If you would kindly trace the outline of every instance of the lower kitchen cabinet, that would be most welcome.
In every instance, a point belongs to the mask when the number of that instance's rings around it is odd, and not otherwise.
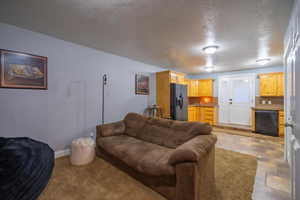
[[[197,121],[196,118],[196,108],[198,107],[190,106],[188,108],[188,121]]]
[[[214,125],[216,120],[215,119],[216,114],[215,113],[215,108],[211,107],[205,107],[201,108],[202,110],[201,115],[202,113],[201,118],[201,120],[199,121],[203,122],[211,124],[209,125]]]
[[[256,121],[255,120],[255,109],[252,109],[251,122],[252,131],[254,132],[255,130],[255,125]]]
[[[279,126],[279,136],[282,137],[284,136],[284,112],[283,111],[279,111],[278,121],[280,122],[278,122]]]
[[[212,107],[208,107],[194,106],[189,106],[188,111],[188,121],[196,121],[201,122],[208,123],[211,125],[217,124],[216,123],[216,108]]]

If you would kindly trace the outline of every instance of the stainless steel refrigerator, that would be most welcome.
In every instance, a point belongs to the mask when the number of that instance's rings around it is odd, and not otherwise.
[[[188,119],[188,103],[187,90],[187,86],[185,85],[172,83],[171,86],[171,118],[174,120],[187,121]]]

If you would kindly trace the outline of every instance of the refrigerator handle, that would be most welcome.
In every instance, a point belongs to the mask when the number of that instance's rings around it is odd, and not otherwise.
[[[178,99],[177,98],[177,103],[180,108],[181,110],[183,106],[183,98],[181,94],[180,95]]]

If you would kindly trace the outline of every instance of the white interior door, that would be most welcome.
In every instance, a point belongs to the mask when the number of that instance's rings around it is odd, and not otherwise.
[[[243,125],[251,125],[251,107],[253,106],[255,95],[255,75],[234,75],[236,76],[225,77],[221,77],[219,81],[219,121],[222,123],[227,123]]]
[[[221,78],[223,79],[219,79],[219,101],[219,122],[222,123],[229,123],[229,110],[230,108],[229,103],[229,99],[231,98],[229,94],[230,92],[230,86],[229,79],[227,78]]]
[[[293,146],[294,152],[292,158],[293,156],[293,174],[294,180],[293,187],[294,185],[293,191],[295,199],[300,199],[300,187],[299,189],[300,181],[300,105],[299,101],[300,97],[300,45],[298,42],[298,47],[295,53],[294,71],[293,76],[293,89],[294,87],[293,94],[293,108],[291,124],[292,126],[292,132],[294,136]]]
[[[300,199],[300,192],[299,188],[300,182],[300,136],[300,104],[295,101],[300,99],[300,77],[299,79],[300,73],[300,45],[297,46],[292,54],[288,57],[285,69],[286,79],[286,84],[285,107],[285,140],[285,155],[288,162],[291,167],[292,187],[292,193],[293,199]]]
[[[293,124],[293,113],[295,109],[295,94],[294,96],[295,80],[294,81],[295,74],[294,55],[291,55],[288,59],[285,70],[286,89],[285,100],[285,122],[289,124]],[[292,149],[291,140],[291,136],[293,136],[292,127],[286,127],[285,130],[285,140],[286,138],[285,147],[286,148],[285,155],[287,160],[291,165],[291,159],[292,161],[291,155]]]

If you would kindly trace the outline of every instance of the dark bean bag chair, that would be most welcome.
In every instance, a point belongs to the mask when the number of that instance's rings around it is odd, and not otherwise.
[[[47,184],[51,176],[54,165],[54,151],[46,144],[27,138],[6,138],[0,137],[0,200],[33,200],[37,199]]]

